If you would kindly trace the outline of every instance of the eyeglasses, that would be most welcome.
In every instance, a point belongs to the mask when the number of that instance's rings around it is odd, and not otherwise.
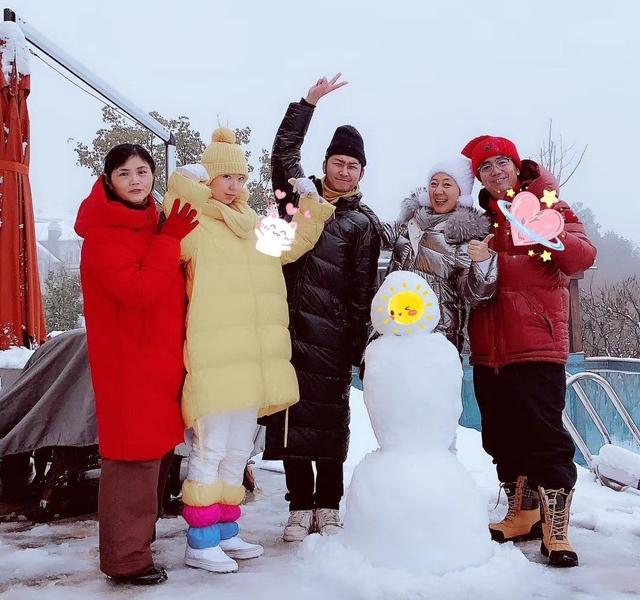
[[[512,162],[510,158],[506,157],[498,157],[493,164],[488,161],[482,164],[479,169],[480,174],[486,174],[490,173],[493,169],[495,167],[502,169],[506,168],[509,163]]]

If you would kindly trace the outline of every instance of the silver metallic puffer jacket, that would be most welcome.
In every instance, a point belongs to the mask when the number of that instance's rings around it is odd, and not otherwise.
[[[464,328],[468,309],[490,299],[496,291],[498,270],[497,254],[492,253],[486,277],[476,262],[472,263],[468,255],[468,242],[472,239],[482,240],[489,233],[490,223],[479,211],[472,208],[460,207],[450,213],[437,214],[431,209],[426,191],[417,190],[402,202],[400,216],[396,223],[383,223],[382,248],[393,251],[387,274],[397,270],[406,270],[415,272],[425,278],[439,299],[441,318],[436,330],[444,334],[461,352],[464,342]]]

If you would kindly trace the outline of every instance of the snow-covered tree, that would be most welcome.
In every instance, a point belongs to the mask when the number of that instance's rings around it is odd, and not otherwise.
[[[113,146],[123,143],[134,143],[142,146],[151,152],[157,167],[155,189],[163,195],[165,191],[165,152],[164,145],[155,135],[136,123],[130,120],[121,112],[110,106],[105,106],[102,110],[102,118],[105,126],[99,129],[90,144],[76,141],[74,150],[77,156],[77,164],[87,168],[96,176],[102,173],[104,157]],[[188,116],[181,115],[176,118],[167,118],[152,110],[150,115],[172,132],[176,139],[176,156],[178,165],[183,165],[198,162],[206,146],[208,139],[204,141],[200,133],[192,127]],[[265,214],[267,198],[271,199],[271,188],[270,183],[271,171],[269,151],[263,148],[260,155],[257,177],[248,182],[249,204],[260,214]],[[239,144],[245,146],[249,145],[251,138],[251,127],[235,128],[236,137]],[[251,151],[245,150],[248,162],[251,157]],[[254,167],[249,163],[249,172],[253,173]]]
[[[47,331],[64,331],[75,328],[83,309],[82,297],[79,276],[62,270],[58,272],[50,272],[44,283],[44,302]]]

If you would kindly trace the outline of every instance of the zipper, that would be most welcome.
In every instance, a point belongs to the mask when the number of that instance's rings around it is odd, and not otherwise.
[[[289,419],[289,407],[287,407],[285,411],[284,431],[283,442],[283,447],[287,449],[288,441]]]
[[[541,318],[545,324],[551,336],[553,337],[554,329],[553,325],[549,318],[537,307],[534,305],[524,293],[521,293],[522,298],[523,297],[535,316]]]
[[[494,339],[494,344],[493,348],[494,352],[493,362],[494,374],[498,375],[504,359],[504,350],[502,336],[497,335]],[[501,270],[500,265],[500,255],[505,253],[505,236],[508,235],[508,222],[502,223],[502,230],[500,231],[501,239],[495,239],[494,247],[498,254],[498,274]],[[492,331],[497,332],[496,324],[498,319],[496,313],[502,305],[497,301],[491,305],[491,325]]]
[[[498,347],[498,343],[501,338],[502,337],[496,334],[494,337],[494,344],[493,348],[494,352],[494,361],[493,359],[494,374],[497,375],[499,374],[499,366],[501,362],[498,357],[503,355],[502,347],[499,351]],[[494,307],[492,307],[491,314],[491,323],[492,331],[497,332],[495,325],[496,321],[495,316],[495,312]]]
[[[302,290],[304,276],[306,272],[306,265],[308,258],[308,253],[304,256],[304,260],[300,263],[302,259],[299,259],[297,266],[296,264],[297,270],[295,274],[295,278],[294,293],[293,302],[291,306],[290,313],[296,313],[301,302],[300,301]],[[291,322],[291,315],[290,320]]]

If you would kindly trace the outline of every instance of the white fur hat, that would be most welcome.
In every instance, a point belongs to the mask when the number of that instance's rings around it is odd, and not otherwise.
[[[430,169],[427,180],[427,188],[432,177],[437,173],[445,173],[453,178],[460,189],[461,194],[458,201],[459,206],[473,207],[473,199],[471,195],[474,182],[474,177],[471,166],[471,161],[467,158],[463,156],[455,156],[439,162]]]

